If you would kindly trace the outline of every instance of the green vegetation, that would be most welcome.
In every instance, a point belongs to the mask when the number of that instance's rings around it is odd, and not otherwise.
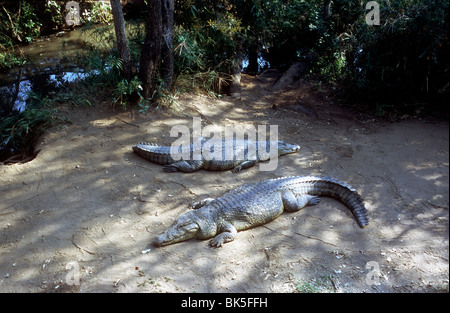
[[[409,112],[419,110],[432,110],[437,108],[432,105],[447,103],[448,99],[449,66],[448,15],[448,8],[449,2],[444,0],[436,1],[405,1],[382,2],[381,10],[382,22],[380,26],[369,26],[364,23],[357,23],[353,30],[345,40],[349,42],[346,53],[349,65],[345,68],[345,75],[341,80],[345,86],[357,87],[352,91],[346,91],[351,101],[366,102],[381,113],[387,109],[391,108],[400,112]]]
[[[331,1],[327,12],[324,0],[296,0],[252,1],[238,0],[200,1],[191,0],[187,1],[175,1],[175,32],[174,36],[175,74],[182,91],[193,82],[195,87],[218,90],[220,78],[226,78],[239,49],[243,50],[249,72],[256,72],[262,68],[258,64],[258,59],[264,58],[272,67],[285,70],[295,61],[307,62],[311,73],[327,81],[338,83],[349,101],[367,104],[369,109],[380,112],[392,107],[401,110],[409,106],[426,105],[431,101],[438,102],[448,99],[449,53],[448,32],[448,0],[397,0],[393,1],[379,0],[381,25],[367,25],[365,18],[367,12],[362,2],[358,0]],[[21,64],[20,58],[5,49],[15,44],[31,42],[34,37],[62,27],[65,13],[62,1],[43,1],[24,0],[14,1],[15,5],[6,7],[2,3],[0,13],[0,51],[0,68],[10,68]],[[98,1],[81,14],[84,23],[111,23],[112,17],[109,7]],[[139,63],[140,48],[145,32],[142,23],[140,29],[129,39],[135,65]],[[114,36],[109,36],[106,41],[110,49],[114,49]],[[123,82],[118,90],[123,90]]]
[[[295,292],[302,293],[332,293],[336,292],[336,288],[333,281],[332,277],[328,275],[321,275],[320,277],[311,279],[306,281],[304,280],[299,280],[294,288],[296,288]]]
[[[145,21],[147,14],[145,9],[126,22],[133,77],[129,79],[122,78],[123,62],[118,56],[111,11],[103,2],[91,3],[80,1],[82,5],[81,20],[91,40],[80,55],[67,59],[72,64],[79,64],[82,73],[91,73],[78,82],[67,84],[59,92],[35,96],[31,101],[43,103],[27,104],[25,112],[13,114],[10,110],[3,111],[0,121],[2,149],[5,145],[17,147],[26,141],[19,138],[28,136],[32,139],[46,127],[54,122],[54,113],[59,102],[85,106],[106,99],[116,108],[135,106],[144,113],[156,105],[173,105],[175,96],[179,92],[194,91],[217,95],[224,91],[235,63],[245,61],[244,71],[254,73],[268,67],[285,70],[296,61],[307,65],[309,75],[337,86],[338,94],[348,103],[381,116],[417,115],[438,112],[449,100],[449,32],[448,0],[378,0],[380,8],[380,25],[367,25],[365,18],[368,12],[365,7],[367,1],[351,0],[275,0],[271,1],[251,0],[222,0],[218,1],[176,0],[174,11],[173,46],[174,59],[173,87],[166,89],[162,67],[155,75],[155,91],[148,100],[141,95],[142,85],[137,74],[141,57],[141,49],[145,36]],[[25,61],[20,54],[20,45],[30,43],[38,36],[54,33],[65,27],[65,1],[20,0],[16,1],[0,1],[0,71],[22,66]],[[98,94],[97,90],[108,90],[108,94]]]
[[[429,113],[439,105],[447,103],[449,91],[449,44],[448,37],[449,21],[448,14],[449,0],[413,0],[377,1],[380,6],[380,25],[368,25],[365,20],[366,15],[365,2],[353,0],[330,1],[330,6],[327,12],[324,0],[264,1],[228,1],[215,2],[180,1],[175,19],[180,27],[187,32],[188,40],[184,41],[195,53],[191,56],[199,66],[193,68],[197,73],[212,69],[226,73],[239,44],[243,44],[244,54],[249,64],[247,71],[255,72],[261,69],[257,57],[266,59],[271,66],[283,70],[288,68],[293,62],[302,61],[309,65],[310,73],[326,81],[338,84],[348,102],[363,104],[365,109],[382,115],[391,110],[405,113],[420,111]]]
[[[7,160],[16,155],[20,155],[24,158],[34,155],[34,144],[46,128],[52,125],[56,122],[55,108],[52,106],[47,97],[42,98],[41,96],[35,93],[31,93],[27,109],[19,113],[15,112],[11,112],[7,114],[2,115],[0,119],[0,158],[2,161]]]
[[[76,87],[71,84],[64,84],[49,80],[49,75],[37,74],[28,78],[32,87],[22,96],[28,99],[21,105],[25,108],[19,112],[14,108],[14,102],[18,96],[20,79],[9,87],[3,87],[0,96],[0,160],[19,161],[15,156],[19,156],[23,159],[33,155],[35,142],[47,127],[55,124],[59,119],[57,113],[58,104],[62,102],[85,106],[92,104],[95,100],[93,95],[97,94],[95,87],[104,86],[116,86],[117,75],[113,73],[120,65],[118,60],[111,56],[112,44],[108,47],[102,47],[98,44],[102,41],[97,39],[97,46],[91,45],[87,47],[87,52],[69,60],[65,58],[65,62],[73,62],[80,64],[88,64],[87,69],[92,69],[99,75],[90,75]],[[65,1],[40,1],[28,0],[26,1],[0,1],[0,70],[5,70],[24,65],[28,63],[21,54],[20,45],[31,43],[36,37],[58,31],[64,27],[64,9]],[[85,8],[81,21],[90,25],[94,23],[111,21],[110,9],[101,2]]]

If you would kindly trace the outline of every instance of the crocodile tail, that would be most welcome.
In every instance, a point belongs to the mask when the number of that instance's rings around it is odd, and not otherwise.
[[[363,199],[356,190],[347,184],[336,180],[332,178],[322,177],[311,177],[312,188],[307,192],[308,194],[322,196],[328,196],[336,199],[340,201],[346,205],[350,210],[353,214],[361,228],[366,227],[369,223],[368,212],[364,205]]]
[[[165,146],[161,146],[149,143],[144,143],[142,142],[132,147],[134,152],[144,158],[154,163],[162,165],[166,165],[170,164],[174,162],[170,154],[170,147]]]

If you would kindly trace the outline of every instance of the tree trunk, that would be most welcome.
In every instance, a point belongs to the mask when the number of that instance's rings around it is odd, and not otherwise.
[[[142,95],[145,99],[152,98],[155,90],[155,77],[158,67],[158,63],[161,52],[162,24],[162,17],[161,0],[148,0],[147,4],[148,8],[148,13],[147,30],[145,39],[141,49],[141,54],[139,76],[142,83],[143,91]]]
[[[252,73],[257,73],[259,69],[258,60],[258,46],[255,44],[251,44],[248,51],[248,66],[246,70],[247,72]]]
[[[229,91],[231,95],[232,94],[237,93],[241,91],[241,86],[240,84],[242,68],[243,56],[243,45],[242,40],[238,39],[235,55],[231,69],[231,79]]]
[[[326,20],[328,19],[330,14],[330,10],[331,2],[333,0],[324,0],[323,13],[323,19]]]
[[[119,56],[122,60],[123,64],[122,73],[125,79],[130,81],[132,76],[132,72],[130,56],[127,39],[125,27],[125,23],[123,14],[122,7],[120,0],[110,0],[114,22],[117,44]]]
[[[165,88],[169,90],[172,86],[173,80],[174,65],[173,44],[173,36],[174,14],[174,0],[162,0],[162,37],[163,35],[161,50],[162,59],[161,72],[163,78],[165,83]]]

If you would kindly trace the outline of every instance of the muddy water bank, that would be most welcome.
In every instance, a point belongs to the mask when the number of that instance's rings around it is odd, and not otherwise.
[[[70,59],[72,59],[79,53],[88,48],[89,44],[95,44],[90,36],[91,31],[84,31],[81,27],[70,31],[62,31],[50,36],[42,37],[35,39],[31,44],[20,46],[15,46],[10,52],[25,60],[23,65],[0,73],[0,86],[3,86],[16,80],[18,75],[25,76],[29,76],[37,72],[46,71],[50,71],[53,69],[60,69],[65,66],[73,67],[73,64],[70,64]]]

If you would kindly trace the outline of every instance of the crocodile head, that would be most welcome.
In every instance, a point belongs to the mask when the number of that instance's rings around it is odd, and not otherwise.
[[[154,239],[153,244],[157,246],[163,246],[172,244],[183,241],[188,240],[195,237],[200,230],[200,228],[194,216],[189,212],[182,215],[177,219],[174,222],[169,228],[160,235]]]
[[[293,153],[300,151],[300,146],[298,145],[292,145],[287,143],[282,140],[278,140],[278,155],[283,155]]]

